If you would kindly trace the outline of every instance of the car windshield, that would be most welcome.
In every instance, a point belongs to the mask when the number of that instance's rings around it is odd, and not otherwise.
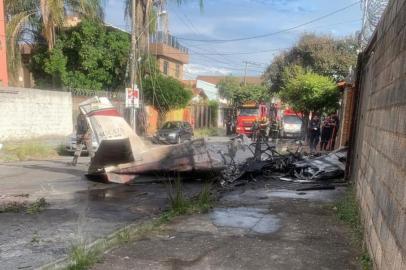
[[[284,123],[291,124],[302,124],[302,120],[297,116],[284,116],[283,121]]]
[[[250,108],[252,109],[246,108],[242,108],[244,109],[240,109],[240,111],[239,115],[242,116],[257,116],[259,112],[259,109],[255,108]]]
[[[166,122],[162,127],[162,129],[171,129],[178,128],[182,125],[181,124],[180,122]]]

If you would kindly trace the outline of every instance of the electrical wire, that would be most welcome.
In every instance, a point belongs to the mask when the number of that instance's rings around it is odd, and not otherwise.
[[[313,23],[334,15],[350,8],[354,6],[359,4],[361,1],[357,1],[357,2],[351,4],[324,15],[311,20],[306,22],[292,27],[277,31],[260,35],[251,36],[229,39],[192,39],[188,38],[176,37],[180,40],[184,40],[198,42],[211,42],[218,43],[233,42],[249,40],[256,39],[264,38],[275,35],[291,31],[296,29]]]

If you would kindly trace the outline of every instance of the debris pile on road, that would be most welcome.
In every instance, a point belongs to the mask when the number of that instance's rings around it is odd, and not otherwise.
[[[141,139],[135,133],[107,98],[97,97],[93,97],[80,104],[80,110],[85,115],[89,125],[99,145],[94,157],[91,161],[88,172],[89,176],[94,177],[105,176],[109,182],[126,183],[134,179],[137,175],[155,172],[207,172],[214,173],[219,172],[224,168],[221,162],[212,158],[208,151],[204,140],[197,140],[183,144],[175,145],[156,146],[148,148]]]
[[[302,143],[297,141],[297,149],[293,152],[288,150],[284,155],[277,151],[276,145],[270,143],[266,140],[259,139],[253,143],[244,135],[240,135],[230,140],[225,146],[226,150],[209,149],[204,138],[176,145],[158,145],[147,147],[120,115],[107,98],[94,97],[80,104],[80,110],[84,114],[99,146],[89,165],[88,176],[105,176],[109,182],[126,183],[134,179],[137,175],[155,172],[198,173],[209,173],[213,175],[220,175],[221,185],[227,185],[241,179],[255,179],[255,175],[262,175],[267,178],[276,178],[279,174],[279,179],[285,181],[312,183],[316,181],[342,177],[344,173],[347,149],[342,149],[317,157],[304,155]],[[243,159],[239,156],[241,151],[250,153]]]
[[[303,152],[303,146],[301,142],[297,141],[297,148],[294,152],[287,150],[286,154],[279,153],[276,149],[276,145],[271,145],[269,142],[260,140],[245,147],[250,151],[252,155],[242,162],[235,162],[236,153],[231,154],[220,153],[226,168],[222,174],[222,184],[232,183],[243,178],[243,176],[248,176],[248,178],[255,179],[254,176],[262,174],[265,178],[277,178],[280,180],[301,183],[313,183],[317,181],[340,178],[344,176],[347,148],[342,148],[324,155],[314,156],[305,155]],[[228,148],[233,148],[232,145],[243,145],[247,138],[238,136],[230,140]]]

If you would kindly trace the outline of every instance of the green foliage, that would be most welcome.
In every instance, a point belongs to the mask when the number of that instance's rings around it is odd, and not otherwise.
[[[179,178],[175,180],[173,186],[171,183],[168,195],[170,200],[171,206],[170,211],[165,214],[162,218],[165,220],[170,220],[173,216],[195,213],[199,213],[206,212],[213,206],[214,200],[211,193],[211,185],[207,183],[203,186],[202,190],[196,198],[190,199],[185,196],[183,190],[182,184]]]
[[[237,107],[247,101],[252,101],[250,100],[259,101],[269,101],[270,97],[265,86],[248,84],[244,86],[239,83],[238,79],[231,76],[220,81],[218,85],[219,93],[221,97],[225,98],[231,102],[233,106]]]
[[[184,108],[188,104],[192,97],[192,92],[186,89],[181,82],[175,79],[170,77],[166,77],[160,74],[153,76],[147,76],[143,81],[143,88],[145,101],[149,104],[155,107],[159,112],[162,116],[172,109],[177,109]]]
[[[78,27],[61,32],[60,36],[57,40],[54,48],[49,52],[43,47],[37,48],[34,54],[31,68],[35,79],[42,87],[58,86],[78,89],[101,90],[116,90],[124,87],[127,63],[130,49],[130,38],[128,34],[105,26],[97,22],[85,20]]]
[[[25,141],[23,142],[11,142],[5,143],[4,148],[1,152],[0,160],[15,161],[22,161],[32,159],[39,159],[52,157],[57,155],[56,150],[51,146],[39,141]]]
[[[36,214],[41,212],[45,210],[45,208],[50,204],[44,199],[46,198],[40,198],[35,201],[36,202],[30,203],[25,202],[27,201],[21,202],[11,202],[4,205],[0,205],[0,213],[17,213],[23,211],[24,211],[28,214]]]
[[[316,74],[310,71],[306,72],[299,66],[285,68],[283,77],[284,85],[280,93],[281,100],[289,104],[295,111],[304,113],[315,112],[330,111],[338,108],[339,92],[334,81],[328,77]]]
[[[33,203],[29,205],[26,209],[26,213],[29,214],[36,214],[41,212],[45,210],[45,208],[50,204],[44,199],[46,198],[40,198]]]
[[[217,125],[218,117],[218,113],[219,105],[218,101],[214,100],[209,100],[208,103],[209,109],[210,107],[211,121],[211,126],[216,127]]]
[[[284,87],[283,74],[286,67],[294,65],[298,65],[307,70],[310,70],[320,75],[327,76],[337,81],[344,79],[347,75],[350,67],[355,67],[357,59],[357,51],[358,47],[356,39],[352,37],[341,39],[335,39],[329,36],[318,36],[314,34],[303,34],[297,45],[275,57],[271,65],[267,69],[265,73],[265,77],[269,83],[271,92],[278,93]]]
[[[180,180],[179,178],[175,180],[174,186],[173,187],[171,183],[171,189],[169,193],[169,198],[171,207],[171,211],[177,214],[178,215],[186,214],[189,205],[189,201],[185,195],[184,196],[182,185]]]
[[[71,263],[66,269],[69,270],[84,270],[89,269],[89,268],[100,260],[100,252],[87,248],[83,245],[73,246],[70,252],[70,258],[72,262]]]
[[[216,128],[200,128],[202,129],[198,129],[194,130],[194,137],[197,138],[205,138],[214,136],[218,136],[219,134],[219,130]]]

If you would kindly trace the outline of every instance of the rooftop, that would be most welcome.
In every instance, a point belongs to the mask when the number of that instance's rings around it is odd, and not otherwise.
[[[204,82],[210,83],[216,85],[222,80],[230,76],[199,76],[195,79],[197,80],[206,81]],[[263,78],[254,76],[246,76],[246,78],[245,79],[247,84],[251,84],[258,85],[262,84],[264,82]],[[241,83],[244,82],[244,76],[234,76],[232,77],[240,81]]]

